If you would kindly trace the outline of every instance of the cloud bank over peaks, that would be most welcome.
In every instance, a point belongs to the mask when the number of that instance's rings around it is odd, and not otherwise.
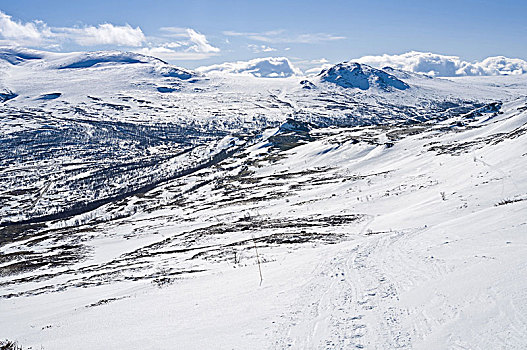
[[[146,47],[135,50],[135,52],[156,57],[165,60],[197,60],[209,58],[216,55],[221,51],[220,48],[211,45],[205,35],[198,32],[190,28],[168,27],[164,27],[160,29],[163,34],[161,38],[152,38],[155,42],[149,42]]]
[[[449,56],[431,53],[412,51],[403,54],[397,55],[365,56],[352,61],[360,63],[364,63],[377,68],[382,68],[387,66],[417,73],[421,73],[433,76],[451,77],[460,76],[476,76],[499,75],[522,74],[527,73],[527,62],[521,59],[509,58],[503,56],[489,57],[481,61],[470,62],[462,60],[457,56]]]
[[[221,50],[209,43],[206,36],[191,28],[166,27],[160,28],[161,35],[157,37],[145,35],[140,27],[133,27],[128,24],[120,25],[105,23],[94,26],[90,25],[67,27],[52,27],[39,20],[24,22],[14,19],[0,10],[0,45],[16,47],[30,47],[42,49],[61,49],[65,46],[69,48],[77,49],[75,45],[83,47],[115,46],[129,48],[138,53],[149,55],[168,60],[194,60],[205,59],[218,54]]]
[[[220,49],[211,45],[208,41],[205,35],[199,33],[192,29],[188,28],[187,32],[190,43],[192,43],[188,50],[200,53],[215,53],[220,52]]]
[[[137,47],[142,45],[142,44],[146,39],[145,35],[139,27],[134,28],[127,24],[123,26],[118,26],[108,23],[107,23],[96,26],[89,26],[77,28],[56,28],[57,36],[63,33],[69,38],[73,40],[78,44],[82,46],[112,45]]]
[[[269,46],[263,45],[248,44],[247,48],[253,52],[253,53],[270,52],[276,51],[278,50],[274,48]]]
[[[2,44],[11,44],[15,42],[24,45],[40,44],[45,40],[52,37],[54,35],[46,24],[41,21],[36,21],[24,23],[12,19],[12,17],[0,11],[0,36]]]
[[[222,73],[233,74],[250,75],[258,77],[275,78],[282,78],[294,76],[301,76],[302,72],[298,69],[285,57],[269,57],[265,58],[258,58],[247,61],[227,62],[222,64],[200,67],[196,70],[203,73]]]

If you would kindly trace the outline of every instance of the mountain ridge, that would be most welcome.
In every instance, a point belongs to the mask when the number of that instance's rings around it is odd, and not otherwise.
[[[399,79],[393,75],[388,73],[383,70],[374,68],[365,64],[361,64],[353,61],[350,61],[337,64],[320,72],[317,76],[321,81],[326,82],[333,83],[344,88],[357,88],[363,90],[367,90],[371,87],[377,88],[384,91],[405,90],[410,88],[410,85]]]

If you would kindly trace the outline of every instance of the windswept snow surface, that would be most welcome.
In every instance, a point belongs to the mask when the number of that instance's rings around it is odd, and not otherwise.
[[[245,76],[211,76],[187,71],[142,55],[136,63],[109,58],[131,56],[106,53],[58,55],[20,50],[0,67],[2,91],[14,97],[0,101],[0,316],[0,339],[16,340],[25,349],[438,349],[527,349],[527,234],[527,77],[523,75],[480,77],[433,78],[397,69],[381,70],[411,88],[351,88],[311,78],[308,90],[302,76],[274,79]],[[60,69],[59,63],[85,62],[96,56],[98,64]],[[160,74],[165,71],[186,72],[187,76]]]

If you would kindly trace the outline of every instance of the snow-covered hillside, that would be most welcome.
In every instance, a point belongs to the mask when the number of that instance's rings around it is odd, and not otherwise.
[[[327,69],[317,77],[288,76],[280,79],[241,74],[214,74],[190,71],[144,55],[113,52],[57,54],[10,48],[0,52],[0,338],[16,341],[26,349],[174,349],[329,349],[523,349],[527,347],[527,283],[525,279],[527,236],[527,75],[434,78],[395,68],[378,69],[349,61]]]

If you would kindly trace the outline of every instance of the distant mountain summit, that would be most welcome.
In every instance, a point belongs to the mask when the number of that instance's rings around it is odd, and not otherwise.
[[[154,57],[132,52],[108,51],[59,53],[40,51],[15,47],[0,47],[0,64],[9,65],[30,65],[37,63],[39,68],[55,70],[75,70],[105,68],[117,68],[124,65],[134,65],[138,68],[145,69],[151,73],[165,77],[172,77],[187,80],[197,75],[193,72],[185,69],[173,66],[162,60]]]
[[[373,87],[386,91],[390,91],[394,89],[399,90],[404,90],[409,88],[409,85],[395,76],[386,72],[383,70],[374,68],[370,66],[350,61],[351,62],[343,62],[321,71],[318,75],[321,81],[335,84],[345,88],[357,88],[363,90],[367,90]]]
[[[299,76],[303,75],[301,71],[294,66],[286,57],[269,57],[265,58],[259,58],[247,61],[228,62],[215,65],[201,67],[196,70],[205,73],[217,72],[231,74],[252,75],[257,77],[274,78],[284,78],[294,76]]]
[[[152,64],[167,64],[159,59],[130,52],[106,51],[99,51],[97,52],[90,52],[74,54],[61,61],[57,66],[58,69],[79,69],[95,67],[105,65],[116,65],[140,63],[145,64],[149,63]]]

